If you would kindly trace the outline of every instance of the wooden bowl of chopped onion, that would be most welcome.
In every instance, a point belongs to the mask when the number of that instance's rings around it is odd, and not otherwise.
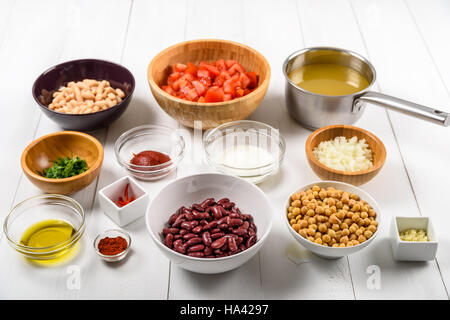
[[[359,185],[369,182],[380,171],[384,164],[386,159],[386,150],[384,145],[380,139],[370,132],[354,126],[346,125],[333,125],[321,128],[313,132],[308,138],[305,145],[306,156],[313,171],[323,180],[332,180],[339,181],[355,185]]]

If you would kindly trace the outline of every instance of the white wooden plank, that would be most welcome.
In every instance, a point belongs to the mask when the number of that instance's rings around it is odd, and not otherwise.
[[[442,84],[423,43],[404,2],[400,1],[351,1],[367,47],[368,53],[378,72],[378,86],[383,92],[421,103],[432,103],[436,105],[448,100]],[[381,290],[370,290],[364,284],[368,276],[363,268],[358,272],[352,273],[354,281],[359,284],[356,289],[358,298],[367,298],[444,299],[448,298],[436,261],[425,263],[401,263],[393,261],[386,256],[390,253],[388,238],[378,240],[378,246],[373,246],[372,251],[356,256],[351,261],[352,272],[360,266],[375,264],[380,266],[382,279]],[[427,175],[428,186],[439,184],[443,172],[432,168],[443,168],[444,159],[449,159],[449,153],[442,150],[436,142],[430,143],[435,136],[445,134],[443,129],[416,119],[408,118],[393,112],[389,112],[406,166],[411,177],[411,163],[434,163],[428,168],[416,166],[416,175]],[[386,176],[386,167],[381,174],[386,178],[383,184],[379,176],[369,190],[381,203],[385,223],[390,222],[391,217],[395,215],[412,216],[420,214],[410,187],[406,182],[405,172],[395,147],[392,143],[389,149],[388,165],[395,166],[390,175]],[[427,190],[422,183],[414,183],[414,190],[416,196]],[[431,211],[422,211],[422,215],[443,216]],[[444,236],[443,222],[437,226],[439,234]],[[392,137],[382,141],[394,143]],[[447,132],[447,144],[450,137]],[[371,118],[370,126],[374,126]],[[423,138],[419,143],[419,137]],[[429,195],[432,189],[428,189]],[[419,208],[421,203],[419,198]]]
[[[123,64],[130,69],[136,79],[136,87],[133,99],[129,107],[121,118],[108,128],[105,150],[104,167],[99,177],[98,190],[127,174],[124,170],[119,167],[114,154],[114,144],[119,135],[125,131],[134,127],[145,124],[167,125],[175,128],[178,124],[165,114],[159,107],[153,97],[148,86],[146,75],[147,67],[152,57],[164,48],[183,37],[184,19],[184,1],[159,2],[139,1],[134,0],[131,13],[126,44],[123,54]],[[162,254],[153,242],[145,226],[144,217],[122,228],[129,232],[132,238],[133,254],[117,268],[106,265],[95,257],[95,253],[91,251],[88,287],[83,293],[85,298],[96,298],[100,297],[110,299],[121,297],[128,299],[166,299],[168,290],[169,268],[169,262]],[[91,242],[97,232],[116,226],[103,214],[96,199],[92,214],[91,224],[97,229],[91,233]],[[138,183],[150,193],[150,199],[166,184],[175,178],[174,174],[159,181]],[[111,282],[109,286],[105,288],[105,282]],[[169,25],[166,21],[173,21]],[[163,31],[160,26],[165,26]]]
[[[251,119],[267,123],[279,129],[286,140],[287,150],[285,160],[280,173],[260,185],[261,189],[270,197],[274,209],[273,229],[260,253],[261,261],[261,276],[263,296],[267,299],[354,299],[348,263],[345,259],[327,261],[313,255],[302,247],[291,237],[285,225],[284,203],[294,189],[317,179],[309,169],[303,150],[306,139],[310,132],[291,119],[286,110],[284,96],[284,77],[282,71],[282,64],[288,55],[304,46],[303,38],[306,34],[301,32],[295,1],[274,2],[270,1],[246,1],[244,11],[245,31],[245,42],[263,54],[268,60],[271,66],[271,83],[267,94],[260,107],[251,115]]]
[[[84,57],[96,57],[119,61],[121,56],[128,16],[128,11],[131,1],[126,2],[117,0],[113,4],[115,9],[106,14],[98,14],[96,20],[81,13],[94,11],[101,12],[110,1],[98,1],[93,4],[88,1],[77,1],[67,2],[65,7],[56,6],[56,1],[49,1],[40,4],[38,11],[32,13],[42,18],[43,14],[49,13],[47,20],[52,20],[54,14],[60,16],[60,20],[56,19],[53,25],[40,24],[41,28],[36,28],[36,34],[32,33],[33,37],[51,32],[45,28],[61,30],[61,34],[56,36],[64,41],[48,42],[49,47],[44,47],[42,43],[36,44],[30,38],[30,45],[37,46],[35,59],[45,61],[47,64],[36,71],[36,75],[51,66],[59,62]],[[3,241],[0,247],[3,256],[10,262],[2,265],[2,286],[0,296],[10,298],[80,298],[85,294],[89,294],[89,286],[92,282],[87,275],[93,275],[89,270],[98,259],[91,247],[93,239],[98,231],[96,227],[90,226],[93,222],[91,210],[97,184],[95,180],[90,186],[72,196],[80,202],[85,209],[87,215],[86,222],[87,226],[78,255],[70,262],[70,266],[79,267],[81,279],[81,290],[70,290],[66,285],[69,275],[67,265],[54,268],[38,268],[26,262]],[[42,115],[36,131],[31,127],[32,133],[29,141],[17,146],[22,150],[34,137],[38,137],[48,133],[62,130],[58,126]],[[32,195],[41,193],[24,177],[20,182],[15,199],[16,203]],[[86,36],[91,34],[93,29],[101,30],[112,18],[116,23],[101,37]],[[29,102],[26,107],[37,110],[31,97],[31,83],[24,94]],[[92,132],[102,143],[105,139],[105,129]],[[48,51],[57,53],[56,57],[51,55],[52,61],[47,61]],[[17,109],[16,112],[23,112],[22,117],[30,111]],[[13,14],[17,14],[15,10],[28,11],[16,6]],[[9,97],[15,101],[17,97]],[[19,163],[16,157],[15,164]],[[33,51],[32,47],[27,51]]]

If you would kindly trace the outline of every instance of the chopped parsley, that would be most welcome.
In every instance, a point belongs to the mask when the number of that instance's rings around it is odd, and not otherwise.
[[[58,160],[52,160],[53,166],[42,171],[41,175],[47,178],[59,179],[71,177],[78,175],[88,170],[88,167],[86,161],[78,157],[69,158],[70,157],[58,158]]]

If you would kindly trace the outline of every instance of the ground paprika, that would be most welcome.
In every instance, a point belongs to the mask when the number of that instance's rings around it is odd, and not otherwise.
[[[98,248],[100,253],[104,255],[116,255],[122,252],[127,249],[128,244],[127,241],[122,237],[118,236],[114,238],[106,237],[100,240],[98,244]]]

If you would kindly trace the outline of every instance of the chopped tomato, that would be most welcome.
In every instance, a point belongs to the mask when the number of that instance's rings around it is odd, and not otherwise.
[[[244,96],[254,90],[257,86],[258,82],[258,78],[255,72],[246,72],[243,66],[234,60],[229,60],[219,59],[214,62],[201,61],[198,65],[188,62],[185,64],[178,63],[173,65],[173,71],[167,79],[167,84],[163,85],[162,89],[169,94],[181,99],[205,103],[209,103],[227,101]]]
[[[233,65],[237,63],[237,61],[233,60],[226,60],[225,63],[227,69],[231,68]]]
[[[219,87],[215,86],[211,87],[210,87],[206,93],[205,98],[205,102],[220,102],[224,101],[224,94],[223,90]]]
[[[200,96],[204,95],[204,94],[206,91],[206,89],[204,85],[199,81],[192,81],[192,83],[194,87],[197,92],[198,95]]]
[[[174,72],[184,72],[187,68],[188,67],[184,64],[179,63],[175,64],[174,64],[173,68]]]
[[[258,84],[257,76],[255,72],[246,72],[247,77],[251,80],[250,81],[249,87],[254,88],[256,88]]]
[[[187,67],[185,71],[185,72],[192,75],[193,76],[195,76],[197,72],[198,69],[193,63],[189,62],[187,63]]]

